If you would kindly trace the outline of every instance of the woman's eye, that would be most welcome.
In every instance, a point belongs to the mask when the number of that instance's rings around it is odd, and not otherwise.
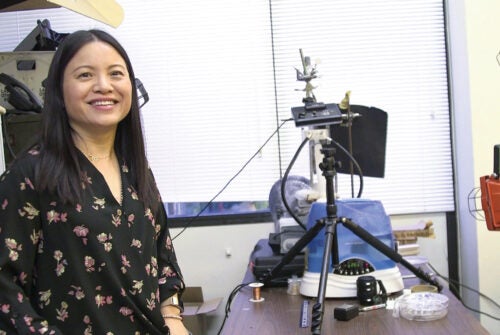
[[[113,71],[112,70],[111,75],[115,77],[120,76],[124,76],[124,73],[121,71]]]
[[[91,76],[92,75],[88,72],[83,72],[85,73],[80,73],[78,76],[78,78],[90,78]]]

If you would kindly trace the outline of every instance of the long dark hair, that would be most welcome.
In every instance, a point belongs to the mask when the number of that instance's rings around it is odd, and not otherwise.
[[[118,125],[114,146],[119,158],[125,161],[129,169],[133,184],[137,191],[139,198],[143,200],[146,206],[155,210],[158,204],[158,192],[147,162],[134,73],[129,57],[120,43],[112,35],[100,30],[81,30],[68,35],[60,45],[55,53],[51,63],[45,85],[44,107],[42,113],[40,148],[40,158],[36,182],[39,190],[46,190],[59,196],[64,203],[75,204],[83,199],[83,190],[81,186],[81,179],[82,175],[78,157],[78,150],[74,144],[72,137],[72,132],[64,105],[63,88],[63,74],[69,62],[82,47],[91,42],[100,41],[108,44],[114,48],[125,61],[132,85],[132,100],[130,112]]]

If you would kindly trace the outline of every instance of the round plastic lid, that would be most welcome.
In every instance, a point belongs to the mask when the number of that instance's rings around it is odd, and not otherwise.
[[[444,295],[439,293],[425,292],[419,292],[417,293],[412,293],[401,298],[399,302],[399,312],[401,316],[408,320],[423,321],[430,321],[440,319],[447,315],[448,307],[449,298]]]

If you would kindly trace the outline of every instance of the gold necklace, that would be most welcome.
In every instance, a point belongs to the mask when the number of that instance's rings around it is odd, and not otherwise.
[[[109,159],[111,155],[112,154],[110,154],[103,156],[96,156],[90,153],[87,153],[87,155],[88,159],[92,162],[96,162],[100,160]]]

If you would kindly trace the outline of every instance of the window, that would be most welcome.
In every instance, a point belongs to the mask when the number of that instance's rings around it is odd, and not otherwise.
[[[144,1],[120,0],[126,18],[120,28],[114,29],[63,8],[0,14],[0,51],[11,51],[34,27],[37,19],[49,19],[53,30],[61,33],[96,27],[109,31],[119,39],[129,52],[136,73],[148,91],[150,101],[142,108],[149,159],[163,197],[171,216],[191,216],[213,200],[204,213],[210,216],[217,214],[265,213],[270,189],[283,173],[302,141],[302,131],[291,122],[291,107],[302,105],[304,83],[296,80],[295,68],[301,69],[300,49],[313,60],[321,59],[317,66],[320,77],[314,80],[316,98],[327,103],[339,103],[347,90],[351,91],[351,103],[378,107],[388,113],[385,179],[366,177],[363,196],[381,200],[389,214],[451,211],[454,207],[451,156],[444,16],[442,0],[431,0],[404,2],[393,0],[370,2],[360,0],[340,1],[255,0],[171,1],[150,0]],[[302,152],[291,174],[309,176],[309,155]],[[349,175],[339,175],[337,186],[340,196],[347,197],[351,195]]]

